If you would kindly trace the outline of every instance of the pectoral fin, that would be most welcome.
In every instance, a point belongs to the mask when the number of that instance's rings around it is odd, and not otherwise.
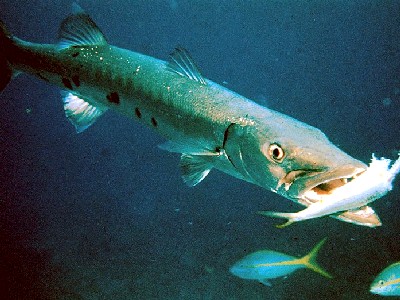
[[[160,149],[175,153],[182,153],[180,164],[181,171],[184,182],[189,186],[194,186],[201,182],[208,174],[214,166],[214,161],[224,154],[223,150],[217,147],[212,150],[202,147],[200,145],[186,141],[185,142],[173,141],[168,141],[158,146]]]
[[[195,156],[220,156],[221,152],[219,151],[206,149],[201,147],[201,146],[193,143],[193,144],[187,142],[181,141],[183,142],[175,141],[168,141],[164,143],[157,146],[159,147],[159,148],[166,151],[174,153],[182,153],[189,154]]]
[[[208,174],[211,170],[213,166],[212,162],[213,158],[212,156],[198,155],[182,154],[180,163],[180,167],[183,179],[185,183],[189,186],[194,186],[201,182]]]

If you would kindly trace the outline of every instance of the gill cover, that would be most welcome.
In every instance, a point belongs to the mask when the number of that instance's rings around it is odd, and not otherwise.
[[[270,185],[271,181],[278,181],[269,171],[269,163],[262,151],[259,137],[258,137],[256,128],[250,124],[241,124],[233,123],[226,129],[223,147],[229,160],[236,170],[238,172],[248,181],[257,184],[261,186]]]
[[[228,127],[225,132],[223,148],[229,160],[237,171],[246,178],[251,177],[247,171],[243,161],[241,146],[241,142],[246,138],[246,134],[247,130],[246,126],[234,123],[231,123]]]

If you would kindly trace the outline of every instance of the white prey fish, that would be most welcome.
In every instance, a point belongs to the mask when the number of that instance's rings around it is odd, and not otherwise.
[[[318,194],[312,190],[308,191],[302,195],[304,199],[313,203],[305,209],[296,213],[286,213],[266,211],[259,212],[260,214],[272,217],[285,218],[289,221],[277,227],[284,227],[296,222],[320,217],[347,210],[358,209],[382,197],[392,190],[392,183],[395,177],[400,171],[400,156],[390,167],[391,160],[383,158],[378,159],[373,155],[371,162],[366,171],[357,176],[349,182],[337,188],[326,194]]]

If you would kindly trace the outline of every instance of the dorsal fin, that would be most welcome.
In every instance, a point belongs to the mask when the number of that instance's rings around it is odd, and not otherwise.
[[[88,14],[86,14],[82,8],[77,4],[73,2],[73,14],[67,17],[62,23],[59,30],[59,48],[67,48],[71,46],[99,45],[107,45],[107,42],[102,32]]]
[[[168,63],[168,67],[173,71],[178,74],[200,83],[206,85],[206,82],[192,58],[187,50],[179,46],[170,54],[170,59]]]

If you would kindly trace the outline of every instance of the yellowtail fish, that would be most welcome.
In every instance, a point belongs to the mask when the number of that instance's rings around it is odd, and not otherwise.
[[[288,275],[299,269],[308,268],[328,278],[332,278],[332,276],[322,269],[316,262],[316,255],[326,240],[326,238],[321,241],[312,249],[310,253],[303,257],[299,258],[278,252],[269,250],[263,250],[252,253],[246,256],[237,262],[230,268],[230,272],[234,275],[243,279],[256,280],[265,285],[271,286],[271,283],[267,280]]]
[[[65,113],[78,132],[84,131],[109,109],[116,111],[149,126],[168,140],[161,148],[167,151],[181,153],[180,166],[183,180],[190,186],[194,186],[203,180],[213,168],[277,193],[297,203],[308,205],[302,195],[313,190],[317,194],[326,194],[345,184],[345,179],[350,179],[365,171],[367,167],[364,163],[351,157],[332,144],[320,130],[280,113],[262,106],[206,78],[202,75],[188,52],[182,48],[178,48],[170,54],[169,62],[110,45],[97,25],[78,5],[73,4],[73,13],[63,21],[59,30],[59,42],[55,44],[41,44],[24,41],[12,35],[0,21],[0,92],[4,89],[10,80],[18,74],[27,73],[63,89],[63,100]],[[347,211],[335,217],[341,220],[360,225],[377,226],[381,223],[371,208],[367,210]]]
[[[376,294],[383,296],[400,296],[400,261],[391,265],[386,268],[380,273],[377,276],[372,283],[370,287],[370,292]]]
[[[390,167],[391,160],[383,158],[378,159],[373,155],[371,162],[367,170],[359,175],[350,182],[342,186],[337,188],[330,193],[325,195],[320,195],[311,190],[303,194],[303,197],[313,203],[305,209],[296,213],[285,213],[265,211],[258,212],[266,216],[289,219],[286,223],[277,227],[284,227],[296,222],[307,220],[333,214],[342,211],[354,209],[358,209],[384,196],[393,188],[392,183],[396,176],[400,171],[400,156]]]

